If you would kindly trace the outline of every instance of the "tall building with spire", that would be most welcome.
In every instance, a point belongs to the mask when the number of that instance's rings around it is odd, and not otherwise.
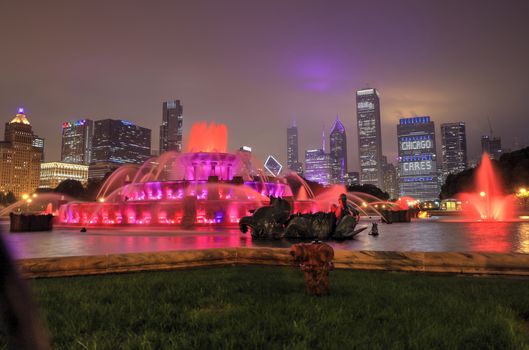
[[[329,153],[331,164],[331,183],[344,183],[344,177],[347,172],[347,142],[345,129],[343,125],[340,121],[338,115],[337,116],[330,133],[330,155]]]
[[[357,122],[360,170],[360,184],[371,184],[383,189],[382,160],[381,126],[380,115],[380,100],[378,90],[369,88],[357,91],[356,97]]]
[[[298,173],[303,173],[303,164],[299,160],[299,151],[298,134],[298,130],[295,122],[291,127],[287,128],[287,168]]]
[[[183,148],[183,107],[179,100],[174,100],[172,101],[163,102],[162,124],[160,127],[160,141],[159,145],[160,153],[168,151],[173,151],[182,152]]]
[[[35,191],[39,187],[40,169],[43,148],[33,146],[37,137],[33,132],[32,128],[23,108],[19,108],[17,113],[9,122],[5,124],[5,134],[4,141],[0,142],[0,191],[7,192],[12,192],[18,199],[25,193],[29,194]]]

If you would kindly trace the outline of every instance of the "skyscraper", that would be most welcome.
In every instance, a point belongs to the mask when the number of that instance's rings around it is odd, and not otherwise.
[[[109,162],[121,164],[130,163],[141,164],[150,158],[151,152],[151,130],[136,125],[129,121],[123,120],[104,119],[95,122],[91,158],[92,163],[103,162]]]
[[[347,172],[344,176],[344,182],[346,186],[351,187],[349,186],[359,185],[359,173],[357,172]]]
[[[291,127],[287,128],[287,168],[298,173],[303,173],[303,164],[299,160],[298,135],[298,130],[295,124]]]
[[[39,185],[40,166],[42,155],[42,149],[32,145],[36,137],[23,109],[19,108],[17,113],[10,122],[5,124],[5,140],[0,143],[0,191],[7,192],[12,192],[18,199],[24,192],[28,194],[35,191]]]
[[[344,176],[347,171],[347,145],[346,134],[345,129],[343,125],[340,121],[337,115],[333,126],[330,133],[330,155],[329,153],[331,164],[331,183],[344,183]]]
[[[61,162],[68,163],[89,165],[91,161],[91,153],[94,124],[92,120],[88,119],[83,119],[73,122],[64,122],[62,125],[62,135]]]
[[[163,102],[163,107],[162,124],[160,127],[160,144],[159,142],[160,153],[168,151],[174,151],[181,152],[183,149],[183,107],[180,102],[180,100],[174,100],[172,101]]]
[[[410,196],[419,200],[432,200],[438,198],[439,192],[439,185],[437,177],[435,127],[429,116],[422,117],[402,118],[397,126],[399,170],[399,184],[400,196]]]
[[[307,150],[305,153],[305,179],[316,182],[325,185],[329,184],[331,179],[331,163],[329,155],[322,149],[315,149],[311,150]]]
[[[375,89],[364,89],[356,92],[357,125],[358,131],[359,156],[360,168],[360,180],[361,184],[372,184],[382,189],[383,186],[381,163],[382,152],[381,135],[380,106],[379,92]]]
[[[41,162],[44,162],[44,149],[45,139],[37,136],[36,134],[35,136],[32,143],[33,147],[37,148],[41,153]]]
[[[391,162],[387,162],[387,157],[383,156],[382,162],[383,180],[383,187],[384,191],[388,193],[391,199],[395,199],[399,197],[399,186],[398,181],[397,170],[395,166]]]
[[[499,160],[503,152],[501,144],[501,138],[497,137],[483,135],[481,139],[482,151],[488,153],[491,160],[492,159]]]
[[[450,174],[454,174],[462,171],[467,168],[467,154],[466,131],[465,122],[458,122],[456,123],[445,123],[441,124],[441,134],[442,166],[442,174],[444,180]]]

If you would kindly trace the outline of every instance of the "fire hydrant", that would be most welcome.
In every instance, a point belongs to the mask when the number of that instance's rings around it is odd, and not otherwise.
[[[334,249],[329,245],[319,241],[315,241],[309,244],[301,243],[292,245],[290,252],[296,264],[298,264],[302,272],[303,270],[307,294],[319,296],[329,294],[329,271],[335,268],[332,261],[334,257]]]

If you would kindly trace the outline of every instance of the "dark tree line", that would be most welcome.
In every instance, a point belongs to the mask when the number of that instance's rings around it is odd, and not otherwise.
[[[529,187],[529,146],[519,150],[503,154],[499,161],[492,160],[493,167],[496,171],[503,183],[505,191],[509,193],[514,193],[521,187]],[[462,192],[475,191],[474,184],[475,167],[456,174],[449,175],[442,186],[440,196],[441,199],[452,198],[458,193]]]
[[[0,205],[7,206],[8,206],[16,202],[17,201],[15,195],[13,194],[14,193],[10,191],[6,193],[2,192],[0,192]]]
[[[72,197],[76,199],[92,201],[96,200],[96,196],[104,181],[105,180],[89,180],[85,188],[82,183],[77,180],[68,179],[61,182],[55,189],[51,190],[47,190],[46,192],[51,192],[60,193]]]
[[[387,192],[382,191],[381,189],[374,185],[370,184],[366,184],[362,185],[356,185],[348,186],[347,189],[348,192],[360,192],[372,195],[380,199],[381,200],[385,200],[385,201],[389,200],[390,196]]]

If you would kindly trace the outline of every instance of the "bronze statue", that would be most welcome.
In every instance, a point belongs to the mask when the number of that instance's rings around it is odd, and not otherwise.
[[[330,212],[320,212],[304,214],[298,213],[291,215],[291,208],[290,204],[287,200],[276,197],[270,197],[270,205],[259,208],[253,212],[251,216],[246,216],[240,219],[239,225],[241,232],[246,233],[250,227],[252,238],[260,239],[279,239],[283,238],[300,239],[339,240],[351,239],[366,228],[355,229],[359,218],[358,211],[348,205],[346,195],[342,194],[339,199],[340,201],[340,207],[334,205]]]

